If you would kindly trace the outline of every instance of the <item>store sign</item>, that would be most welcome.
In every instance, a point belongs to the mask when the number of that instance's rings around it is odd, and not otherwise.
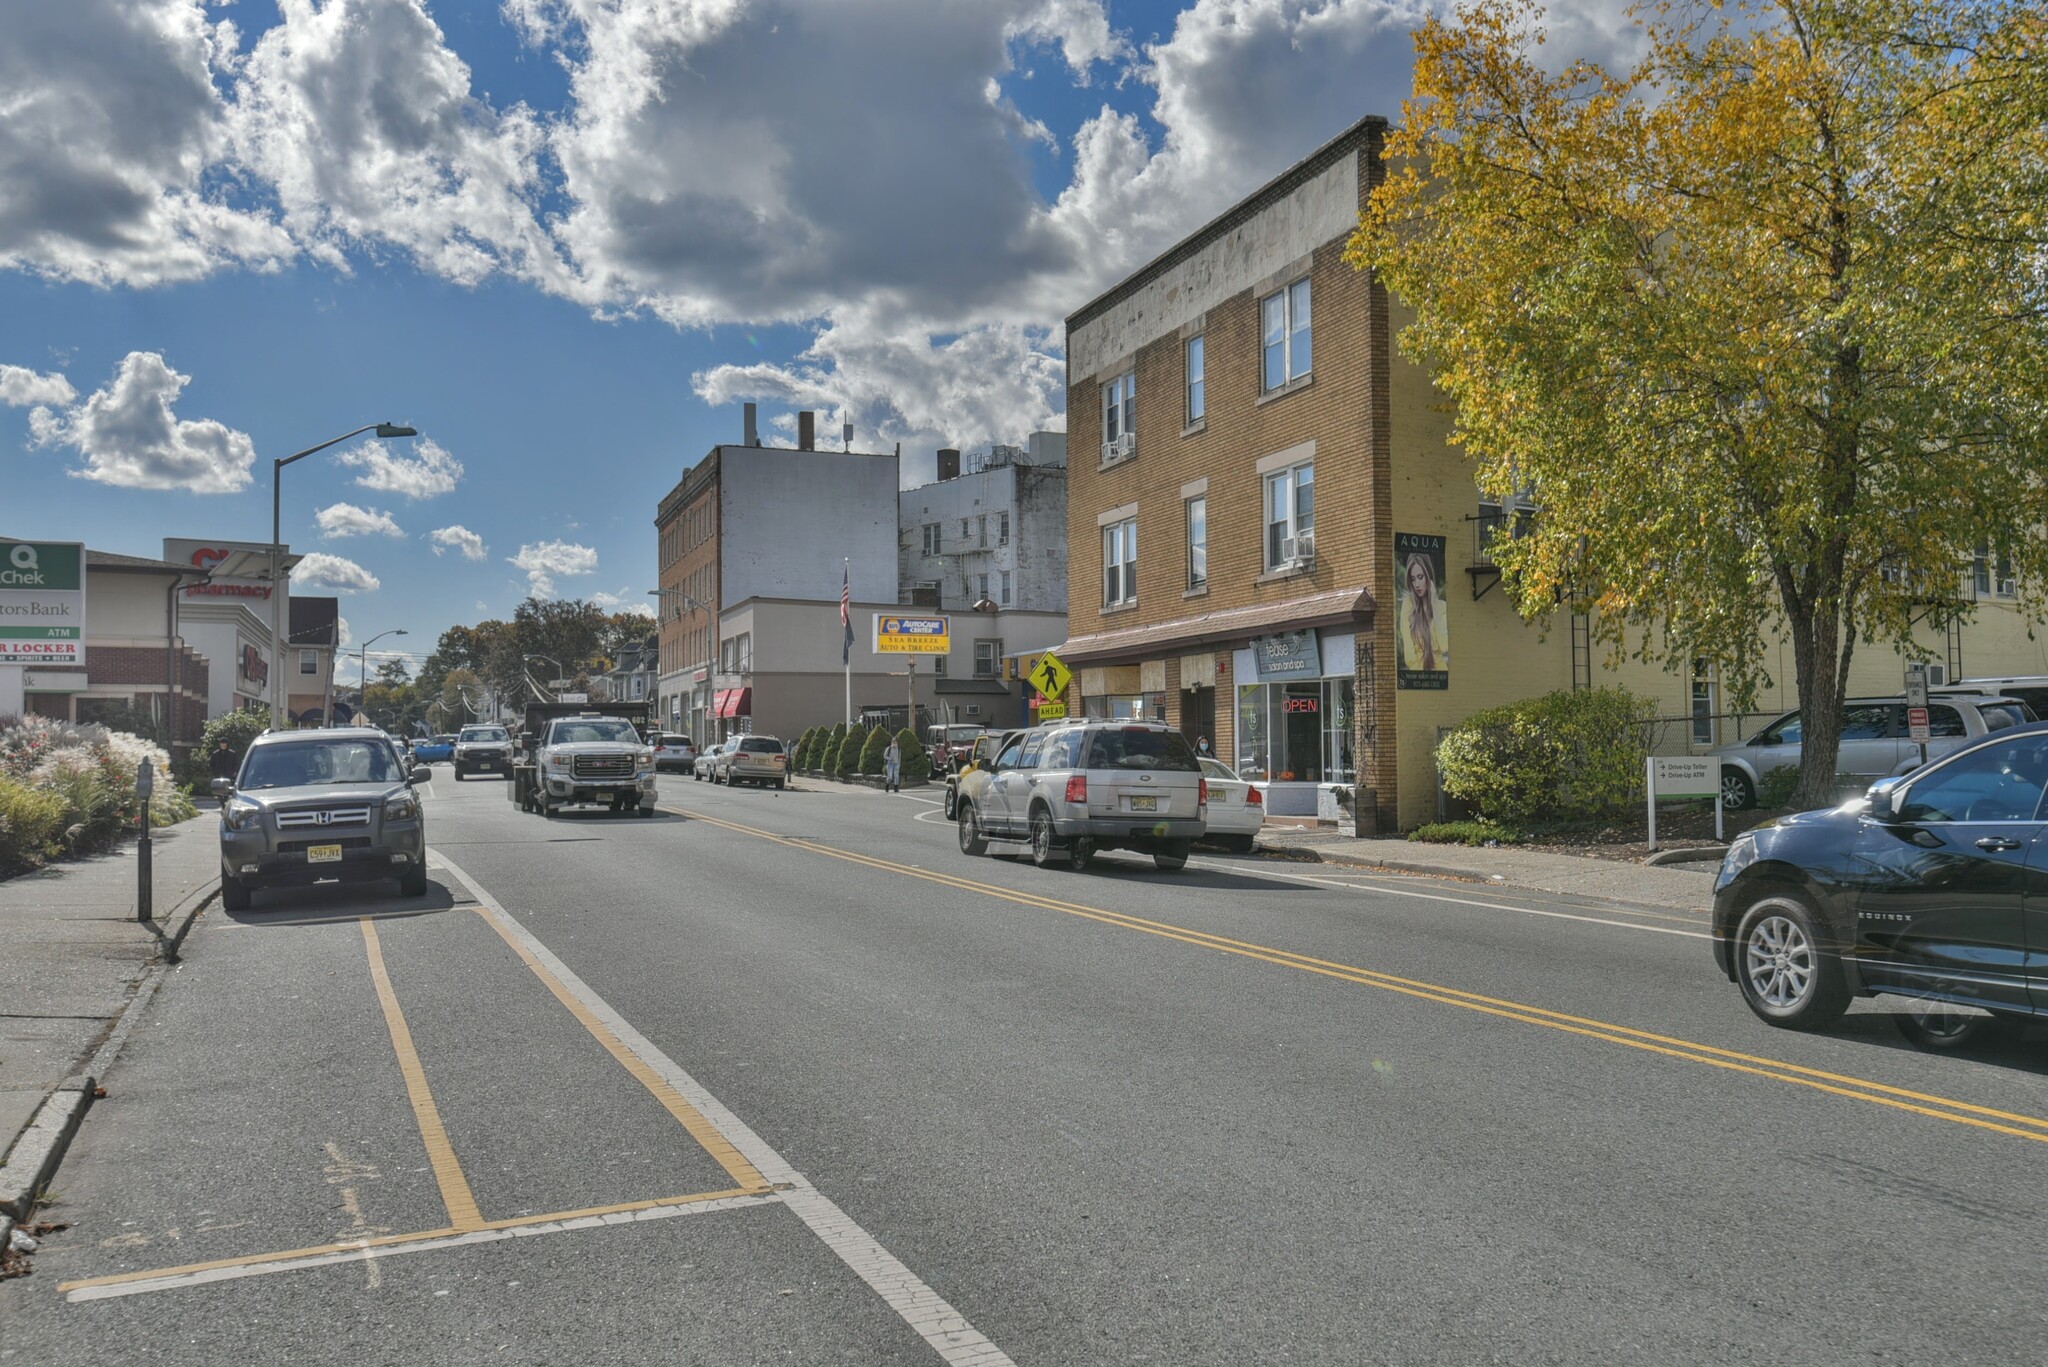
[[[1394,569],[1397,594],[1396,629],[1397,658],[1396,688],[1442,690],[1449,687],[1448,599],[1444,591],[1446,564],[1446,538],[1442,535],[1396,533],[1394,540]]]
[[[944,616],[918,617],[875,614],[873,619],[874,627],[873,648],[876,654],[950,654],[950,620]]]
[[[260,685],[268,681],[269,664],[255,647],[246,645],[243,648],[241,671],[243,676]]]
[[[211,542],[167,538],[164,543],[166,560],[179,564],[189,564],[196,571],[209,572],[238,551],[269,552],[269,543]],[[272,585],[267,580],[217,579],[208,582],[184,586],[182,593],[185,598],[221,598],[268,599],[272,596]]]
[[[1283,711],[1292,714],[1316,714],[1320,712],[1320,699],[1311,697],[1290,697],[1283,700]]]
[[[1323,675],[1318,638],[1312,629],[1252,639],[1250,644],[1257,676],[1262,682],[1295,679],[1318,679]]]
[[[86,595],[85,586],[85,549],[82,543],[44,543],[0,539],[0,664],[79,665],[85,663]]]
[[[38,668],[23,670],[23,687],[25,692],[38,693],[83,693],[89,688],[89,679],[84,673],[52,671]]]

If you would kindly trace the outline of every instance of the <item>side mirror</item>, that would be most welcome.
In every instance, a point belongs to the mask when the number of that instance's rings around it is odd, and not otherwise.
[[[209,791],[213,797],[223,801],[232,794],[234,786],[232,780],[220,776],[212,779],[209,785]]]
[[[431,768],[424,766],[416,766],[411,769],[407,779],[408,785],[415,785],[431,781],[432,775]]]
[[[1897,819],[1899,799],[1901,795],[1902,776],[1892,776],[1876,781],[1867,791],[1868,813],[1874,820],[1889,821]]]

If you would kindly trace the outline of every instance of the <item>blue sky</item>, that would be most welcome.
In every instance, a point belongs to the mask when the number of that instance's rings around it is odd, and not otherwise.
[[[741,400],[758,399],[772,434],[803,406],[873,450],[902,441],[908,478],[927,477],[933,447],[1020,440],[1035,426],[1064,426],[1059,320],[1076,305],[1361,115],[1399,115],[1418,5],[1356,0],[300,0],[0,0],[0,85],[21,98],[0,129],[0,533],[81,539],[100,549],[155,555],[164,536],[268,538],[270,459],[384,418],[417,426],[422,438],[385,444],[396,465],[347,464],[356,443],[297,464],[286,476],[284,535],[338,592],[355,638],[402,626],[420,652],[449,624],[508,614],[529,590],[643,606],[655,578],[652,508],[688,463],[739,433]]]

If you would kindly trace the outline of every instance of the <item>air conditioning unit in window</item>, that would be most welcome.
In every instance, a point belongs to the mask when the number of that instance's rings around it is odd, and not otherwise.
[[[1279,568],[1296,568],[1312,563],[1314,559],[1314,533],[1304,533],[1297,536],[1283,538],[1280,545]]]
[[[1931,687],[1943,687],[1948,683],[1946,665],[1931,662],[1924,666],[1926,683]]]
[[[1135,452],[1135,434],[1125,433],[1102,443],[1102,458],[1105,463],[1127,457]]]

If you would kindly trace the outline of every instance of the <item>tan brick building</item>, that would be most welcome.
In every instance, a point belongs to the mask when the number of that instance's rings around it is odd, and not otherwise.
[[[1446,397],[1392,343],[1411,315],[1341,255],[1379,171],[1386,122],[1367,117],[1068,318],[1070,638],[1060,652],[1077,671],[1076,700],[1093,715],[1152,716],[1213,741],[1215,752],[1247,776],[1270,781],[1269,811],[1315,813],[1318,787],[1356,783],[1373,794],[1381,828],[1416,826],[1437,813],[1434,749],[1441,730],[1484,708],[1556,689],[1618,684],[1658,702],[1661,750],[1698,752],[1755,725],[1727,715],[1712,668],[1677,674],[1594,647],[1585,618],[1534,626],[1520,620],[1489,561],[1488,537],[1536,509],[1486,504],[1450,434]],[[1854,662],[1852,692],[1897,694],[1906,657],[1939,663],[1949,678],[2048,674],[2048,635],[2029,632],[2025,588],[1984,558],[1961,571],[1975,617],[1899,650],[1863,646]],[[1757,708],[1774,713],[1795,706],[1789,650],[1781,649]]]

